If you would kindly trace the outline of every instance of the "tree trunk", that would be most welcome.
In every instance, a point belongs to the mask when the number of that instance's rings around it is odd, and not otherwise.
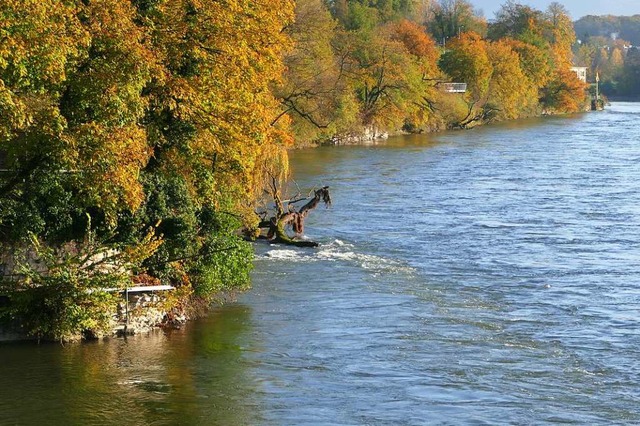
[[[285,211],[284,205],[277,191],[273,191],[273,195],[276,208],[275,215],[268,220],[262,220],[259,225],[260,228],[267,229],[266,239],[274,242],[301,247],[318,247],[319,243],[311,241],[300,240],[296,239],[304,233],[304,221],[310,211],[316,208],[320,202],[323,202],[327,207],[331,205],[331,200],[328,185],[315,191],[313,197],[306,203],[296,211],[292,206],[296,201],[291,202],[287,205],[289,211]],[[286,226],[291,226],[295,236],[290,236],[286,231]]]

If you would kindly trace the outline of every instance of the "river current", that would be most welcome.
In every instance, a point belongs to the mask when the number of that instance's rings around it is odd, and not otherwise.
[[[323,243],[317,250],[257,244],[252,290],[183,329],[145,337],[79,345],[0,344],[0,424],[307,425],[556,424],[640,424],[640,121],[640,104],[616,103],[603,112],[511,122],[467,131],[398,137],[370,146],[326,147],[292,152],[296,183],[302,188],[330,185],[334,207],[314,209],[306,223],[307,237]]]

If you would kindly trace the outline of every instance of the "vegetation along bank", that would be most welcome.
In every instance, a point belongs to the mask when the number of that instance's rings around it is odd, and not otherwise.
[[[65,340],[75,336],[108,334],[125,310],[154,307],[164,320],[183,320],[195,306],[207,306],[217,294],[248,288],[253,251],[246,237],[257,237],[266,216],[257,215],[266,193],[277,197],[279,215],[288,214],[280,189],[288,176],[287,148],[400,131],[418,132],[471,127],[491,121],[582,110],[589,104],[584,84],[571,69],[576,38],[571,20],[562,6],[553,3],[545,12],[508,1],[490,25],[466,1],[264,0],[71,0],[4,0],[0,5],[0,260],[2,267],[0,317],[21,332],[39,338]],[[123,305],[123,293],[126,288],[160,286],[172,287],[160,296],[149,293]],[[286,220],[301,229],[302,210]],[[286,242],[277,225],[272,235]],[[327,192],[314,197],[330,201]]]

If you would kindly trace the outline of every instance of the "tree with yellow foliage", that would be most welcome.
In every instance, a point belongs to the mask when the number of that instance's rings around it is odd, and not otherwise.
[[[144,241],[151,227],[161,239],[138,268],[170,282],[193,287],[197,294],[205,298],[222,289],[247,285],[252,249],[237,236],[238,227],[256,221],[253,207],[267,177],[287,172],[286,148],[291,142],[286,119],[274,124],[282,109],[271,89],[283,74],[282,55],[290,46],[289,37],[283,30],[293,19],[293,0],[201,0],[113,1],[4,1],[0,3],[0,149],[6,170],[0,172],[0,236],[4,250],[33,242],[57,249],[71,242],[82,245],[89,231],[100,241],[109,240],[107,248],[124,252]]]
[[[537,87],[522,69],[518,53],[513,49],[508,41],[499,41],[488,44],[487,51],[492,67],[492,73],[489,85],[488,103],[494,105],[497,110],[496,119],[514,119],[532,114],[537,104]]]

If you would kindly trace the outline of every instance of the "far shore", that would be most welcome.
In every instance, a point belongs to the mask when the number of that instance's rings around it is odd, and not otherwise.
[[[609,102],[640,102],[640,96],[608,96],[607,98]]]

